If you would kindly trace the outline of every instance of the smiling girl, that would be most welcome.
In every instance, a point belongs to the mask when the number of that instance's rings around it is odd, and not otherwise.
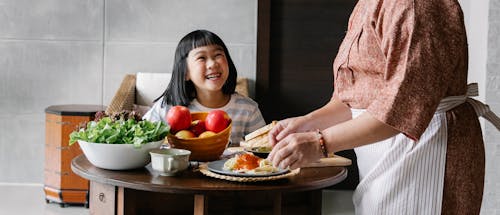
[[[237,71],[230,56],[227,48],[221,38],[209,31],[205,30],[196,30],[183,37],[179,43],[176,49],[172,74],[172,78],[167,88],[161,96],[155,100],[153,107],[145,114],[143,118],[151,121],[157,121],[161,120],[165,122],[165,115],[172,106],[179,105],[188,107],[192,112],[199,111],[210,111],[214,109],[220,109],[228,113],[232,120],[231,145],[238,145],[245,135],[265,125],[265,122],[256,102],[249,98],[241,95],[235,92],[237,76]]]

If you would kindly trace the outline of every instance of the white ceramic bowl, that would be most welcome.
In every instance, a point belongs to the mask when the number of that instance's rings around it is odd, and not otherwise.
[[[133,144],[109,144],[91,143],[79,140],[77,140],[83,152],[89,161],[91,163],[95,166],[100,168],[112,170],[122,170],[133,169],[145,166],[150,163],[150,158],[149,151],[153,149],[159,148],[163,141],[152,142],[144,144],[142,144],[140,148],[134,148]]]

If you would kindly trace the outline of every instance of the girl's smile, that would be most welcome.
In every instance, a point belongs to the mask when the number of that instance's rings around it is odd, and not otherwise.
[[[205,78],[211,80],[209,79],[213,79],[220,78],[222,75],[222,73],[211,73],[213,74],[209,74],[205,76]]]

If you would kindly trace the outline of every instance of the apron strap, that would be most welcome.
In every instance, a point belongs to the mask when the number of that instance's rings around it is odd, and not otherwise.
[[[472,105],[478,117],[482,117],[486,119],[490,122],[500,131],[500,118],[493,112],[491,110],[488,105],[485,104],[480,101],[470,98],[471,97],[478,96],[478,83],[472,83],[467,86],[467,92],[465,95],[457,96],[452,96],[442,99],[437,109],[437,112],[445,112],[450,110],[466,102]]]
[[[467,102],[472,105],[478,116],[480,116],[486,119],[491,123],[500,131],[500,119],[489,107],[489,106],[477,100],[470,98],[469,99],[468,97]]]

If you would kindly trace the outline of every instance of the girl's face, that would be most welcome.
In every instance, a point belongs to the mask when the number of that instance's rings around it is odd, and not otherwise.
[[[186,80],[191,80],[194,84],[197,91],[203,90],[204,91],[222,91],[222,88],[227,79],[229,75],[229,67],[227,62],[226,55],[222,47],[215,45],[209,45],[196,48],[190,51],[187,58],[187,64],[188,70],[186,76]]]

